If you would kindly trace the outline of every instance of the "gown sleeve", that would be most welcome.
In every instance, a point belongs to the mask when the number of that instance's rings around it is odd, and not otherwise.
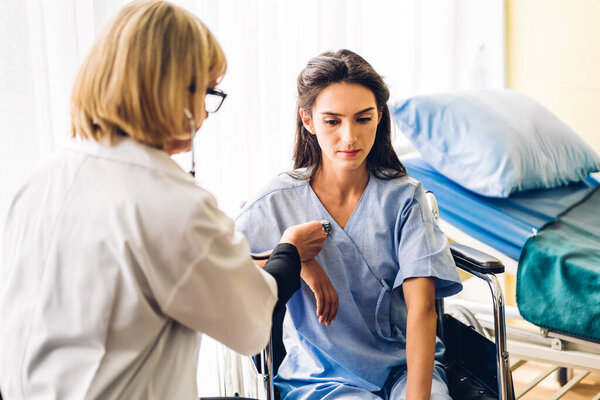
[[[252,253],[261,253],[273,249],[279,241],[287,224],[279,224],[275,216],[280,213],[276,206],[267,201],[255,202],[243,210],[235,220],[236,229],[245,235],[250,246]]]
[[[394,282],[394,288],[399,287],[406,279],[416,277],[435,277],[435,284],[436,298],[451,296],[461,291],[462,287],[449,247],[447,238],[438,225],[426,201],[425,192],[422,185],[418,182],[413,196],[399,214],[399,223],[395,224],[400,228],[396,234],[398,238],[397,255],[399,263],[399,270]]]

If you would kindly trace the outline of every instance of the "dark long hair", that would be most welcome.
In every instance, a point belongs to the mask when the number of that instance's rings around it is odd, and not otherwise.
[[[296,115],[296,133],[294,153],[294,169],[305,168],[308,173],[304,178],[312,178],[317,172],[321,165],[321,149],[315,136],[306,130],[299,112],[301,108],[305,110],[312,116],[312,108],[316,98],[320,92],[331,84],[341,82],[346,83],[359,84],[371,90],[374,94],[378,111],[383,114],[377,128],[374,144],[366,159],[367,169],[377,177],[381,179],[389,179],[398,178],[406,175],[406,169],[399,160],[392,146],[391,139],[391,126],[390,113],[387,104],[389,97],[389,90],[383,79],[372,67],[369,63],[360,56],[349,50],[342,49],[336,52],[326,52],[310,60],[298,76],[297,83],[298,97]],[[295,177],[301,177],[296,174],[291,175]]]

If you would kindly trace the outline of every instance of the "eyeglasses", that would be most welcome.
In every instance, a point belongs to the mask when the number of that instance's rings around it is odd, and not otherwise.
[[[218,111],[223,103],[228,94],[219,89],[207,88],[206,91],[205,103],[205,107],[206,111],[210,113],[214,113]]]

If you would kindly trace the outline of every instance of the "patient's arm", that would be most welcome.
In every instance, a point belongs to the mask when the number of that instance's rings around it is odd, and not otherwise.
[[[333,287],[328,277],[319,264],[315,259],[302,261],[301,273],[301,277],[313,291],[317,302],[316,314],[319,319],[319,323],[325,322],[328,327],[335,319],[339,304],[337,292]],[[255,264],[262,268],[264,268],[268,258],[273,251],[271,250],[260,253],[253,254]]]
[[[327,275],[319,264],[315,259],[302,261],[301,273],[301,277],[311,289],[316,297],[317,305],[316,314],[319,319],[319,323],[325,322],[328,327],[335,319],[338,308],[338,296]]]
[[[402,288],[407,308],[406,352],[407,356],[407,380],[406,399],[430,399],[435,351],[436,333],[435,286],[433,278],[409,278],[402,283]]]

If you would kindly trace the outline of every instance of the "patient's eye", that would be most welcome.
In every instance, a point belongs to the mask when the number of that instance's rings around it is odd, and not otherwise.
[[[372,119],[372,117],[368,116],[370,117],[361,117],[357,119],[357,123],[358,122],[362,124],[365,124],[371,121]]]
[[[337,125],[339,122],[338,120],[332,119],[325,119],[324,121],[326,125],[333,126]]]

